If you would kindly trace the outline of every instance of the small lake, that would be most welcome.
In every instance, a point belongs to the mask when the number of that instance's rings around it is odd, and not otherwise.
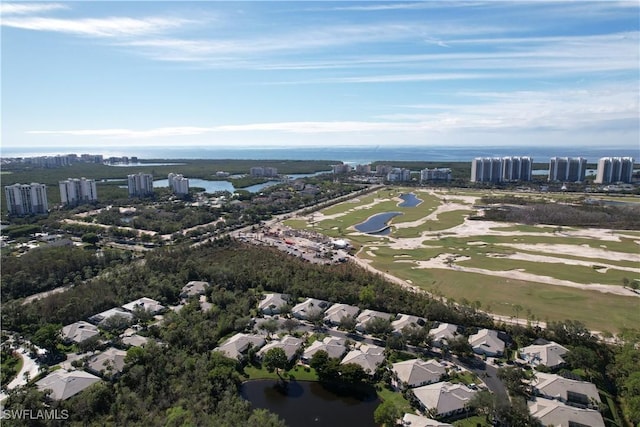
[[[415,207],[422,203],[422,200],[416,197],[417,196],[413,193],[407,193],[409,194],[404,194],[400,195],[400,198],[404,201],[397,206],[401,207]]]
[[[355,229],[361,232],[376,235],[386,235],[390,233],[390,228],[387,223],[394,217],[403,214],[400,212],[386,212],[384,213],[380,213],[372,216],[366,221],[362,223],[355,225]]]
[[[194,178],[189,178],[189,187],[197,187],[204,188],[206,193],[212,193],[226,191],[233,193],[237,190],[230,181],[220,180],[213,181]],[[263,183],[258,184],[243,188],[239,188],[238,190],[245,190],[252,193],[258,192],[270,186],[280,183],[280,181],[268,181]],[[157,188],[162,187],[169,187],[168,180],[169,179],[157,180],[153,182],[153,186]]]
[[[357,394],[353,391],[329,389],[317,382],[303,382],[289,381],[286,390],[276,387],[276,380],[258,380],[244,383],[241,387],[241,395],[252,404],[253,408],[261,408],[269,410],[285,420],[286,424],[291,427],[306,427],[311,426],[326,427],[345,426],[372,427],[376,426],[373,414],[380,402],[377,397],[373,386]]]

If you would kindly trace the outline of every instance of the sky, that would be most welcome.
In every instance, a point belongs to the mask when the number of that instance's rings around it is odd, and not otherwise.
[[[640,1],[385,1],[367,2],[264,1],[10,2],[0,2],[1,56],[2,147],[134,147],[187,146],[228,147],[435,146],[607,146],[640,149]]]

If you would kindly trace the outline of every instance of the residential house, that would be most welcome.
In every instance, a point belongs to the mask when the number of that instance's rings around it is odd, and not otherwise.
[[[354,317],[358,314],[360,310],[358,307],[339,303],[341,304],[334,304],[326,310],[324,319],[326,324],[330,324],[335,326],[340,325],[342,319],[346,317]]]
[[[430,329],[429,334],[432,338],[432,342],[434,346],[439,347],[445,346],[458,335],[458,326],[453,324],[445,323],[440,323],[435,327]]]
[[[551,368],[556,368],[566,364],[562,356],[568,352],[568,349],[554,342],[547,342],[543,344],[534,344],[523,348],[519,350],[520,358],[533,367],[541,365]]]
[[[87,372],[75,370],[76,371],[68,371],[60,369],[53,372],[42,379],[36,382],[36,386],[40,391],[51,390],[51,398],[58,400],[65,400],[77,394],[95,383],[100,381],[100,378]]]
[[[303,340],[289,335],[285,335],[281,340],[277,341],[273,341],[263,347],[258,351],[257,356],[262,357],[266,352],[272,348],[281,348],[283,349],[288,360],[289,361],[293,360],[296,355],[297,351],[301,348],[303,344]]]
[[[127,352],[122,350],[111,347],[103,352],[93,356],[87,361],[87,369],[94,374],[102,376],[106,374],[114,375],[115,374],[119,374],[124,369]]]
[[[439,417],[443,417],[453,415],[464,411],[476,392],[462,384],[452,384],[448,382],[439,382],[412,389],[415,396],[424,408],[431,415]]]
[[[469,337],[469,342],[475,353],[491,357],[495,356],[499,356],[503,354],[505,346],[505,342],[498,337],[498,331],[486,329],[481,329],[478,333],[474,334]]]
[[[578,408],[573,406],[569,406],[559,401],[546,399],[538,397],[533,400],[528,402],[528,406],[530,414],[539,420],[541,425],[557,427],[577,427],[581,426],[598,427],[604,427],[605,423],[600,412],[592,409]]]
[[[261,348],[265,343],[265,337],[257,334],[250,334],[238,333],[227,340],[214,350],[222,353],[231,358],[238,358],[248,350],[250,346],[251,346],[257,349]]]
[[[80,343],[99,334],[98,328],[94,325],[85,321],[79,321],[63,327],[61,333],[63,341],[67,343]]]
[[[392,371],[394,374],[394,385],[399,388],[404,385],[412,388],[434,383],[439,382],[446,373],[446,367],[436,360],[430,360],[426,361],[418,359],[413,359],[395,363],[392,366]]]
[[[209,285],[209,283],[204,281],[189,281],[182,289],[180,295],[181,298],[188,298],[192,296],[201,295],[205,293],[206,289]]]
[[[329,307],[330,303],[326,301],[321,300],[312,298],[308,298],[308,299],[294,306],[291,311],[292,316],[302,320],[306,320],[312,315],[318,313],[324,313],[327,308]]]
[[[131,324],[133,321],[133,315],[131,312],[127,311],[120,307],[116,307],[92,316],[88,320],[93,323],[103,327],[107,326],[114,323]]]
[[[387,320],[392,320],[390,319],[394,316],[389,313],[372,310],[366,309],[356,317],[357,322],[356,329],[361,332],[365,332],[367,325],[371,320],[375,318],[379,318]]]
[[[142,309],[152,314],[157,314],[165,310],[165,307],[155,300],[145,297],[143,297],[129,303],[123,305],[122,307],[127,310],[134,312],[135,310]]]
[[[601,402],[597,388],[595,385],[589,382],[570,379],[558,375],[538,372],[532,380],[531,384],[534,394],[550,399],[556,399],[565,403],[576,406],[591,407],[596,405]]]
[[[288,304],[288,296],[284,294],[274,293],[269,293],[264,295],[264,298],[259,302],[258,306],[259,310],[264,314],[269,315],[279,314],[282,307]]]
[[[120,336],[123,344],[127,346],[143,347],[149,342],[149,338],[134,333],[132,334],[123,334]]]
[[[352,350],[342,359],[341,364],[353,363],[362,367],[364,371],[370,375],[374,374],[378,366],[383,363],[385,359],[384,348],[372,345],[363,344],[357,349]]]
[[[418,327],[420,328],[426,326],[426,320],[423,318],[417,316],[405,314],[398,314],[397,318],[391,324],[394,332],[398,334],[402,334],[402,329],[406,327]]]
[[[402,419],[402,426],[405,427],[453,427],[453,425],[451,424],[441,422],[427,417],[409,413],[405,413]]]
[[[306,362],[308,362],[312,358],[314,354],[321,350],[327,352],[329,357],[338,359],[343,356],[347,349],[343,338],[329,336],[321,340],[316,340],[305,350],[301,359]]]

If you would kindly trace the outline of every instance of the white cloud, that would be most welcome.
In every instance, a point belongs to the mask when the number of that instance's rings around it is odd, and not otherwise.
[[[192,21],[181,19],[171,18],[151,17],[140,19],[125,17],[89,18],[85,19],[66,19],[50,18],[31,17],[27,18],[15,18],[3,19],[2,25],[10,27],[28,30],[57,32],[73,34],[82,36],[103,37],[124,37],[157,34],[169,29],[180,27]]]
[[[55,10],[65,9],[69,8],[65,5],[57,3],[26,3],[0,3],[0,15],[4,16],[9,15],[16,15],[37,14],[43,12],[47,12]]]

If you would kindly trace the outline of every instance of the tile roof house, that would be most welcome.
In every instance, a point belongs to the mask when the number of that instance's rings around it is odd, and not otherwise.
[[[427,385],[412,389],[415,396],[426,410],[432,410],[435,416],[448,416],[464,411],[467,404],[473,397],[476,391],[472,390],[461,384],[452,384],[448,382],[438,382],[438,383]]]
[[[398,381],[396,382],[398,386],[405,384],[409,387],[417,387],[441,381],[442,376],[446,374],[446,367],[439,362],[434,360],[425,361],[418,359],[412,359],[405,361],[399,362],[392,364],[392,371],[395,375]]]
[[[536,344],[525,347],[519,350],[520,358],[533,367],[541,365],[551,368],[562,366],[565,362],[562,356],[568,352],[568,349],[554,342],[549,342],[545,344]]]
[[[61,333],[62,337],[65,342],[71,342],[80,343],[99,334],[98,328],[94,325],[85,321],[79,321],[63,327]]]
[[[329,302],[317,299],[312,298],[308,298],[308,299],[294,306],[291,311],[291,314],[295,317],[302,320],[306,320],[311,313],[324,313],[326,309],[330,306]]]
[[[444,423],[427,417],[409,413],[405,413],[402,419],[402,426],[405,427],[453,427],[453,424]]]
[[[281,348],[283,349],[288,360],[291,361],[295,356],[297,351],[302,347],[303,343],[304,342],[300,339],[289,335],[285,335],[281,340],[277,341],[273,341],[263,347],[258,351],[257,355],[261,357],[269,350],[272,348]]]
[[[405,327],[424,327],[426,324],[426,320],[423,318],[417,316],[405,314],[399,314],[396,318],[391,324],[394,332],[399,334],[402,333],[402,329]]]
[[[189,281],[182,289],[180,295],[181,298],[188,298],[192,296],[201,295],[205,293],[206,289],[209,285],[209,283],[204,281]]]
[[[597,427],[604,427],[605,425],[602,416],[599,411],[569,406],[559,401],[546,399],[538,397],[534,400],[528,402],[528,408],[531,415],[539,420],[543,426],[566,427],[582,426]]]
[[[483,354],[487,356],[498,356],[503,354],[505,346],[505,342],[498,337],[498,332],[493,330],[486,329],[482,329],[478,331],[478,333],[474,334],[469,337],[469,342],[472,347],[474,352],[478,354]]]
[[[125,334],[121,335],[121,339],[122,343],[128,346],[143,347],[147,344],[149,340],[148,338],[134,333],[135,334]]]
[[[573,405],[590,407],[596,405],[601,402],[597,388],[593,383],[565,378],[559,375],[537,372],[531,383],[534,393],[549,399],[556,399]]]
[[[133,321],[133,315],[131,312],[127,311],[120,307],[116,307],[92,316],[88,320],[93,323],[99,326],[104,326],[108,320],[112,319],[121,318],[123,322],[132,323]]]
[[[321,340],[314,341],[304,352],[302,358],[303,361],[309,361],[315,353],[321,350],[326,351],[329,357],[338,359],[342,357],[346,351],[345,339],[337,337],[328,336]]]
[[[357,349],[352,350],[342,359],[341,364],[353,363],[362,367],[364,371],[371,375],[373,375],[380,364],[384,362],[385,358],[384,352],[384,348],[372,345],[363,344]]]
[[[358,315],[356,319],[357,321],[356,330],[363,332],[366,330],[367,325],[371,320],[375,318],[379,318],[383,319],[390,320],[394,317],[392,314],[373,310],[365,309]]]
[[[324,319],[326,323],[333,325],[339,325],[342,318],[347,317],[354,317],[358,314],[360,310],[358,307],[345,304],[334,304],[326,310]]]
[[[106,373],[116,374],[121,372],[124,368],[125,364],[125,358],[128,352],[121,350],[111,347],[103,352],[90,357],[87,363],[87,369],[97,375],[103,375]]]
[[[268,315],[279,314],[282,306],[288,305],[288,296],[284,294],[274,293],[265,294],[264,298],[259,302],[258,307],[261,312]]]
[[[253,346],[255,348],[261,348],[265,343],[265,337],[257,334],[250,334],[238,333],[225,341],[218,347],[214,350],[222,353],[231,358],[237,358],[248,350],[249,346]]]
[[[127,310],[133,312],[137,309],[143,309],[153,314],[157,314],[165,310],[165,307],[155,300],[145,297],[143,297],[136,300],[123,305],[122,307]]]
[[[65,400],[84,390],[93,384],[100,381],[100,378],[87,372],[81,371],[67,371],[59,369],[53,372],[35,383],[37,387],[40,391],[51,389],[51,398],[58,400]]]
[[[430,329],[429,334],[432,338],[433,345],[439,347],[454,339],[457,334],[458,326],[453,324],[445,323],[441,323],[436,327]]]

